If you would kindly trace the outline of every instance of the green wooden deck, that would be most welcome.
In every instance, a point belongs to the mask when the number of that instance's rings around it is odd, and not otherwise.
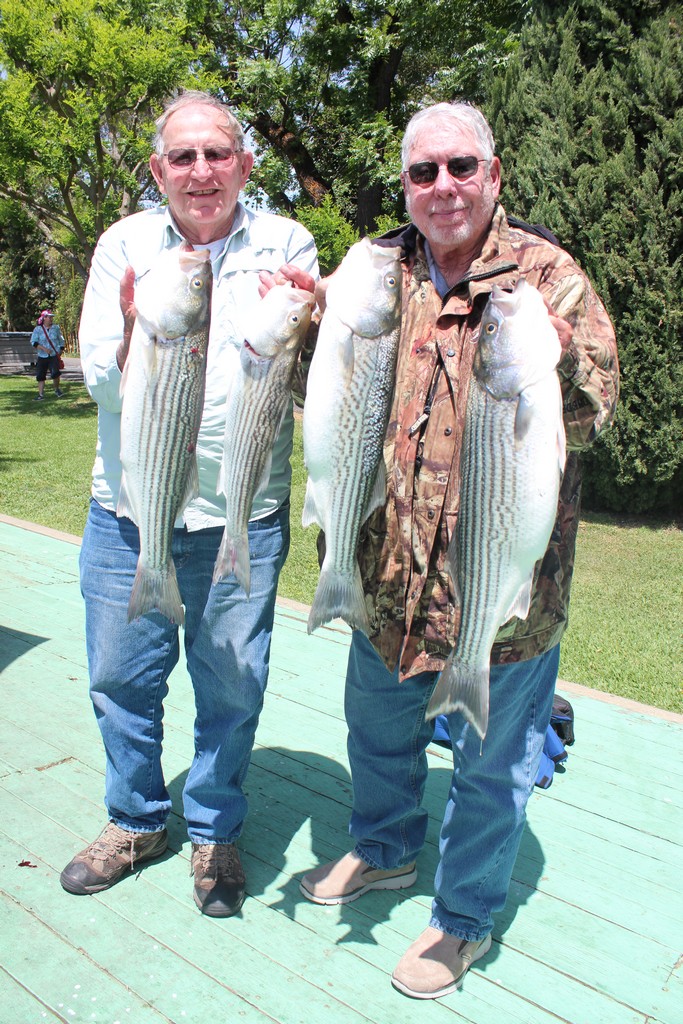
[[[495,925],[493,950],[468,974],[462,991],[438,1002],[416,1002],[393,992],[388,977],[401,954],[427,923],[439,825],[449,774],[448,752],[433,748],[427,796],[431,824],[416,886],[405,894],[374,893],[344,908],[318,908],[299,896],[297,878],[309,868],[348,850],[347,819],[351,796],[341,695],[349,632],[327,627],[307,637],[304,610],[281,601],[278,607],[270,684],[247,784],[251,811],[240,844],[248,880],[248,897],[240,917],[222,922],[203,918],[192,903],[188,841],[180,811],[180,793],[192,750],[193,700],[187,674],[176,669],[167,706],[164,764],[175,806],[167,855],[98,897],[80,898],[64,894],[57,880],[63,865],[103,827],[103,753],[88,698],[82,607],[77,576],[77,540],[5,519],[0,526],[0,1024],[71,1022],[207,1024],[216,1021],[256,1024],[406,1024],[457,1021],[488,1024],[683,1024],[683,904],[681,893],[683,829],[683,717],[608,699],[577,687],[561,687],[575,705],[578,732],[565,775],[557,776],[550,790],[535,792],[507,906]]]

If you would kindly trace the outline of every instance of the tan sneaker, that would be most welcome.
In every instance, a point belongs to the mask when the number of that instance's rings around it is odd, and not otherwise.
[[[203,914],[213,917],[229,917],[237,913],[242,907],[245,897],[245,886],[246,882],[238,851],[234,844],[198,844],[192,843],[191,869],[194,876],[194,901]]]
[[[62,886],[67,892],[77,895],[93,894],[109,888],[144,862],[157,857],[164,853],[167,847],[168,838],[166,829],[154,832],[135,832],[122,829],[110,821],[97,839],[74,857],[61,873],[60,880]]]
[[[479,941],[470,941],[451,935],[429,926],[409,948],[398,963],[391,979],[394,987],[405,995],[420,999],[432,999],[450,994],[460,986],[469,967],[489,951],[492,939],[490,934]]]
[[[353,851],[339,859],[321,866],[304,876],[300,884],[300,891],[308,899],[316,903],[326,905],[344,904],[355,900],[370,890],[394,890],[406,888],[414,883],[417,877],[415,862],[405,866],[388,870],[381,870],[373,868],[364,861]]]

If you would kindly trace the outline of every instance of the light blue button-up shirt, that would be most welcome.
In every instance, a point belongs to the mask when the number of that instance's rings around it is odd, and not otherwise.
[[[58,355],[65,347],[65,341],[59,326],[54,323],[48,330],[41,325],[37,325],[33,330],[30,341],[33,347],[37,349],[39,345],[47,351],[45,352],[39,351],[37,355],[45,357],[46,353],[48,356]],[[46,339],[46,332],[48,336]]]
[[[226,399],[231,367],[244,337],[238,326],[252,304],[258,302],[258,275],[261,270],[273,272],[290,262],[318,278],[317,254],[313,237],[300,223],[276,215],[251,211],[238,203],[232,229],[220,253],[212,261],[214,277],[205,402],[197,447],[200,494],[186,507],[182,520],[190,531],[225,525],[225,501],[217,492],[218,473],[222,462]],[[128,264],[135,268],[136,280],[146,273],[163,250],[179,246],[182,238],[166,206],[129,216],[111,226],[100,238],[92,262],[79,329],[80,355],[86,386],[98,406],[98,436],[91,495],[106,508],[116,510],[121,480],[120,446],[121,374],[116,362],[116,351],[122,337],[123,321],[119,303],[119,283]],[[275,443],[269,484],[256,496],[251,518],[261,518],[275,511],[288,499],[291,479],[290,457],[294,429],[291,402]]]

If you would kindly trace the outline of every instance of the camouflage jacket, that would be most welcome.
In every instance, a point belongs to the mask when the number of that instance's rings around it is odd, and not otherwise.
[[[432,284],[421,238],[413,225],[380,239],[380,244],[401,245],[404,251],[402,331],[394,399],[383,451],[387,469],[387,504],[371,515],[361,534],[359,557],[374,646],[392,672],[399,662],[401,678],[441,668],[456,639],[459,617],[444,559],[458,515],[461,447],[468,390],[481,316],[493,283],[511,289],[521,276],[541,291],[558,315],[573,325],[573,339],[558,368],[562,388],[568,457],[561,488],[557,518],[546,554],[537,567],[530,611],[525,621],[514,618],[500,629],[492,653],[492,663],[514,662],[536,656],[558,643],[567,625],[569,594],[579,513],[580,481],[579,450],[591,442],[613,419],[618,393],[618,364],[614,331],[605,310],[583,272],[566,252],[537,235],[510,225],[501,206],[497,207],[481,256],[472,265],[467,276],[442,299]]]

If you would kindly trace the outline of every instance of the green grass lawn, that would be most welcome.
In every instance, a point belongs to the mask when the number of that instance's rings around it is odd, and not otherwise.
[[[683,532],[674,524],[586,514],[581,523],[572,596],[570,627],[562,643],[561,678],[674,711],[683,712],[683,664],[681,643],[683,556]],[[37,388],[32,378],[18,376],[0,378],[0,512],[80,536],[85,522],[96,439],[96,409],[82,384],[64,384],[65,398],[55,399],[48,381],[44,403],[33,402]],[[292,546],[278,589],[281,596],[310,604],[317,580],[316,528],[301,529],[301,515],[305,487],[300,426],[297,422],[293,463],[292,518]]]

